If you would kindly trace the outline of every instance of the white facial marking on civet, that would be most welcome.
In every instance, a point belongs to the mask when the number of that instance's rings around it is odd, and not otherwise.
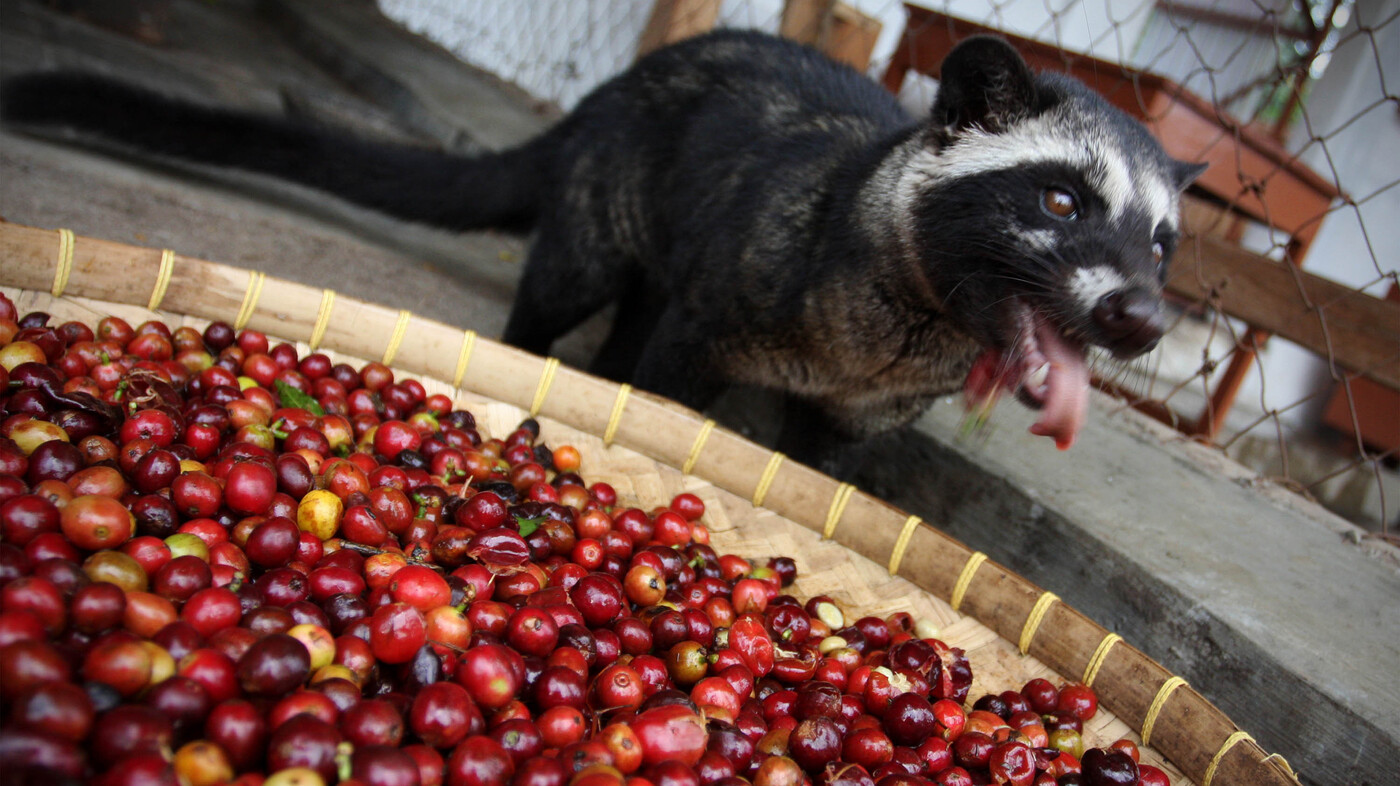
[[[1074,271],[1069,280],[1067,289],[1078,304],[1087,311],[1092,310],[1103,296],[1125,288],[1126,281],[1116,269],[1106,266],[1095,266],[1086,268],[1079,268]]]
[[[1137,172],[1108,132],[1096,132],[1076,124],[1067,124],[1052,112],[1020,123],[1000,133],[993,133],[976,127],[967,129],[949,146],[939,151],[924,149],[909,158],[899,184],[897,197],[900,205],[911,205],[925,186],[945,179],[967,177],[1043,163],[1056,163],[1081,170],[1099,196],[1108,205],[1110,220],[1119,221],[1134,204],[1149,216],[1153,227],[1164,221],[1176,227],[1176,193],[1158,167],[1139,167]]]
[[[1102,138],[1091,138],[1089,143],[1095,146],[1095,157],[1099,165],[1090,171],[1090,181],[1109,207],[1110,219],[1117,222],[1135,205],[1150,219],[1152,229],[1167,220],[1174,229],[1177,222],[1175,190],[1169,185],[1159,167],[1142,165],[1136,167],[1123,155],[1123,151]]]
[[[1090,173],[1091,184],[1108,206],[1110,219],[1116,222],[1125,214],[1135,198],[1133,179],[1129,166],[1117,148],[1095,143],[1102,140],[1093,140],[1088,143],[1094,145],[1095,149],[1093,155],[1098,164]],[[1154,212],[1151,217],[1157,218]]]
[[[900,212],[906,214],[910,212],[923,189],[943,176],[939,151],[926,147],[920,147],[902,162],[895,186],[895,202]]]
[[[1174,230],[1178,229],[1180,220],[1179,201],[1179,192],[1172,184],[1161,176],[1148,178],[1144,184],[1145,195],[1148,201],[1150,213],[1154,220],[1154,228],[1165,221]]]
[[[1054,247],[1057,236],[1054,231],[1046,229],[1016,230],[1017,236],[1032,250],[1043,253],[1050,251]]]
[[[938,178],[967,177],[1039,163],[1053,162],[1087,170],[1092,163],[1089,146],[1067,136],[1061,124],[1053,123],[1044,115],[1019,123],[998,134],[974,126],[965,130],[930,162]]]

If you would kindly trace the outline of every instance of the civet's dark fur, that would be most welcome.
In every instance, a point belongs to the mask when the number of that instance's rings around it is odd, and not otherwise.
[[[938,396],[957,390],[981,346],[1012,348],[1019,337],[1007,303],[1022,297],[1068,334],[1132,356],[1155,341],[1160,280],[1152,243],[1170,250],[1175,237],[1175,198],[1197,170],[1171,161],[1145,130],[1075,81],[1054,75],[1033,76],[1010,47],[996,39],[973,39],[949,56],[931,120],[915,121],[874,82],[808,48],[756,33],[721,31],[655,52],[593,92],[552,130],[512,151],[477,157],[386,147],[288,121],[197,108],[89,77],[41,73],[10,81],[3,94],[3,114],[16,124],[73,126],[143,150],[266,173],[317,187],[394,216],[453,229],[534,226],[535,238],[504,339],[543,354],[557,338],[612,301],[619,303],[617,320],[594,369],[702,409],[730,382],[781,390],[790,404],[778,448],[832,470],[841,446],[910,422]],[[1125,283],[1131,330],[1074,299],[1068,281],[1075,268],[1110,267]],[[961,143],[960,161],[1019,129],[1025,145],[1042,146],[1046,132],[1082,143],[1074,155],[1020,158],[1015,149],[989,153],[1008,163],[944,171],[941,161]],[[1100,193],[1102,156],[1107,150],[1170,202],[1167,216],[1126,193]],[[1041,208],[1046,187],[1066,188],[1080,199],[1076,221],[1058,219]]]

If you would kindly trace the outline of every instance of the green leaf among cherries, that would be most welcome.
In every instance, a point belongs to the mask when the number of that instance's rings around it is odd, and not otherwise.
[[[517,514],[515,518],[519,528],[519,533],[521,537],[526,537],[536,531],[540,525],[544,523],[546,517],[542,514],[534,517],[528,517]]]
[[[310,395],[305,393],[282,380],[275,380],[275,388],[279,398],[284,405],[290,407],[304,409],[319,417],[325,415],[324,410],[316,399]]]

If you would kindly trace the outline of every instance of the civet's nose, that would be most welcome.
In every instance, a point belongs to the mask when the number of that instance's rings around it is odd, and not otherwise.
[[[1114,290],[1100,298],[1092,313],[1093,321],[1100,331],[1104,344],[1118,358],[1131,358],[1150,350],[1159,342],[1165,330],[1165,321],[1159,297],[1143,289]]]

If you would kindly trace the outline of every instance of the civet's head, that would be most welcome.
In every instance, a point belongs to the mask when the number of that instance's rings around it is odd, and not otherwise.
[[[1092,343],[1120,358],[1132,358],[1156,346],[1165,328],[1161,297],[1165,266],[1178,240],[1180,192],[1206,167],[1172,160],[1142,125],[1075,80],[1052,74],[1034,75],[1013,48],[997,38],[978,37],[959,44],[943,63],[939,90],[921,150],[910,159],[899,184],[899,197],[913,222],[913,239],[944,310],[989,348],[969,376],[969,393],[976,398],[996,389],[1017,390],[1022,400],[1044,413],[1032,431],[1050,436],[1067,448],[1082,421],[1089,379],[1083,352]]]

